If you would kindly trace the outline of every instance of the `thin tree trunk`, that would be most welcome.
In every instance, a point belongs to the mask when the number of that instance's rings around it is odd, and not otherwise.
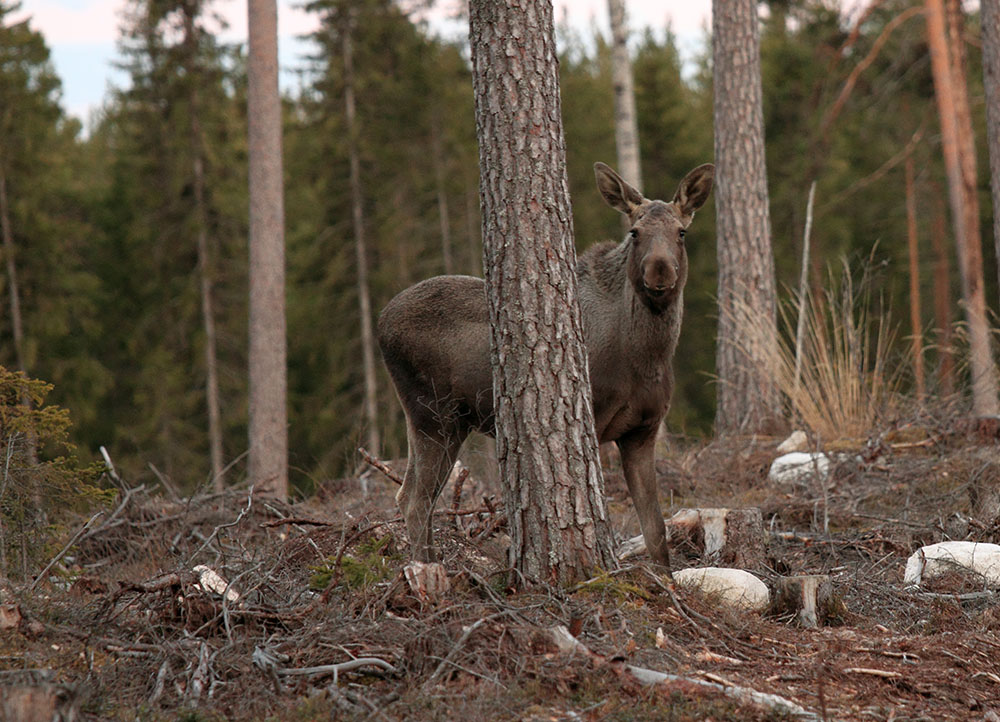
[[[24,349],[23,319],[20,304],[20,293],[17,275],[17,267],[7,191],[6,172],[0,163],[0,225],[6,269],[15,357],[17,365],[19,371],[26,372]]]
[[[954,352],[952,346],[951,297],[950,282],[950,264],[948,258],[944,202],[939,194],[937,194],[932,225],[932,242],[935,260],[934,265],[934,296],[935,324],[938,330],[937,338],[939,366],[938,375],[941,395],[948,396],[955,394]]]
[[[260,493],[282,499],[288,496],[287,385],[286,343],[284,230],[281,106],[278,85],[276,0],[249,0],[248,11],[249,46],[248,61],[248,131],[250,232],[249,237],[249,480]]]
[[[375,455],[379,455],[381,446],[377,417],[377,394],[374,341],[364,220],[363,198],[357,137],[352,35],[353,23],[349,18],[342,34],[342,48],[344,67],[344,89],[346,132],[348,143],[352,217],[355,244],[364,383],[364,400],[363,405],[368,451]],[[363,490],[367,495],[367,482],[362,477]]]
[[[810,255],[811,245],[811,232],[816,184],[814,180],[810,185],[807,203],[806,218],[803,237],[803,247],[798,294],[799,303],[795,342],[795,360],[793,382],[793,388],[797,391],[800,383],[802,363],[802,357],[808,308]]]
[[[1000,0],[980,0],[982,35],[983,63],[986,104],[987,133],[988,139],[993,212],[993,228],[996,259],[1000,274]]]
[[[771,242],[765,157],[757,7],[755,0],[735,0],[713,3],[713,49],[717,232],[719,277],[718,286],[719,319],[717,349],[718,396],[715,433],[755,432],[780,415],[779,395],[766,366],[767,350],[777,340],[775,274]],[[762,320],[763,337],[737,342],[746,329],[738,327],[736,308],[744,305]],[[749,346],[757,352],[740,350]]]
[[[921,401],[925,398],[925,374],[923,354],[919,272],[918,239],[914,182],[913,158],[911,153],[905,160],[905,186],[908,248],[910,305],[910,313],[912,340],[912,352],[914,360],[914,375],[917,398]]]
[[[454,271],[448,203],[445,182],[445,163],[439,121],[436,117],[431,130],[432,151],[435,180],[435,186],[440,226],[442,254],[444,273],[451,275]]]
[[[566,584],[614,564],[590,394],[590,382],[577,292],[576,265],[566,169],[551,1],[523,0],[517,4],[472,0],[470,7],[470,34],[479,144],[487,293],[490,321],[498,457],[511,536],[510,557],[513,567],[529,578]]]
[[[205,196],[204,141],[200,118],[200,101],[197,84],[192,83],[189,97],[191,148],[193,156],[193,190],[195,206],[196,241],[201,301],[201,313],[205,338],[204,359],[206,374],[206,404],[208,415],[208,429],[213,486],[216,491],[222,491],[224,487],[223,472],[224,468],[219,386],[218,379],[217,345],[214,315],[213,290],[213,270],[208,245],[207,213]],[[197,43],[193,18],[187,5],[184,14],[185,38],[189,61],[194,66],[197,62]]]
[[[477,195],[471,180],[465,192],[466,218],[466,232],[469,258],[468,265],[468,272],[474,276],[480,276],[483,272],[482,266],[483,262],[483,254],[480,233],[477,229],[479,225],[477,221],[478,212]]]
[[[976,191],[974,152],[970,152],[973,138],[964,75],[960,70],[961,48],[957,48],[954,61],[949,50],[946,34],[943,0],[926,0],[928,40],[942,135],[942,146],[947,174],[954,232],[958,249],[960,273],[970,345],[970,369],[972,380],[973,412],[978,416],[997,414],[1000,408],[998,404],[996,370],[992,355],[983,284],[982,257]]]
[[[608,0],[612,41],[612,66],[615,112],[615,133],[617,152],[618,172],[624,179],[637,188],[642,188],[639,138],[633,80],[630,58],[627,43],[627,30],[625,0]]]

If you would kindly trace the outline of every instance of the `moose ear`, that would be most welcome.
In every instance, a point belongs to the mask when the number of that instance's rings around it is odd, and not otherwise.
[[[693,216],[694,212],[704,205],[713,187],[714,173],[714,164],[704,164],[690,171],[680,183],[673,200],[677,207],[684,216]]]
[[[624,214],[628,214],[644,201],[642,194],[623,179],[607,165],[601,162],[595,162],[594,168],[598,189],[608,205]]]

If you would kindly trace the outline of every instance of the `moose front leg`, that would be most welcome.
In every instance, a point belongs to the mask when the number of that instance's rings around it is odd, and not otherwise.
[[[654,457],[656,434],[656,426],[651,429],[638,430],[617,441],[621,454],[624,475],[640,524],[647,550],[655,562],[670,569],[669,549],[663,516],[659,504],[655,474]]]

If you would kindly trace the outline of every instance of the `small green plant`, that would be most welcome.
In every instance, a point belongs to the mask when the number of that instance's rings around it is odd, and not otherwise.
[[[0,576],[28,576],[30,570],[46,552],[48,543],[57,533],[68,512],[82,512],[111,501],[115,490],[100,489],[98,483],[102,468],[99,464],[83,465],[68,457],[74,449],[66,440],[71,423],[67,410],[44,402],[53,386],[0,366]]]
[[[352,589],[362,588],[389,579],[393,573],[389,563],[402,559],[399,555],[392,552],[390,548],[392,536],[388,534],[380,538],[373,537],[359,544],[356,550],[356,555],[345,555],[340,559],[341,583]],[[310,567],[312,574],[309,582],[310,588],[317,591],[326,589],[337,576],[337,557],[328,557],[322,564]]]

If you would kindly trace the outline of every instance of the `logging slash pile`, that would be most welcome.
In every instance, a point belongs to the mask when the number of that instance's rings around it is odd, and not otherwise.
[[[888,433],[849,448],[827,450],[828,468],[790,480],[769,474],[781,439],[742,439],[697,446],[671,440],[661,451],[657,468],[665,516],[703,522],[678,526],[677,567],[704,567],[714,562],[744,568],[762,582],[770,601],[757,612],[725,601],[723,594],[671,581],[627,540],[639,532],[623,481],[610,458],[606,475],[608,502],[623,549],[621,566],[568,589],[525,585],[506,568],[502,494],[474,469],[444,494],[435,523],[444,572],[408,567],[405,529],[394,505],[392,481],[375,476],[364,498],[355,479],[329,484],[310,500],[288,506],[239,490],[184,499],[168,498],[152,487],[126,487],[100,520],[81,519],[57,561],[34,583],[0,585],[0,719],[521,720],[865,720],[1000,720],[1000,595],[988,566],[979,575],[940,560],[941,542],[1000,543],[998,437],[989,429],[932,428]],[[726,513],[759,520],[761,538],[726,546],[710,520]],[[908,571],[908,560],[923,547],[931,548]]]

